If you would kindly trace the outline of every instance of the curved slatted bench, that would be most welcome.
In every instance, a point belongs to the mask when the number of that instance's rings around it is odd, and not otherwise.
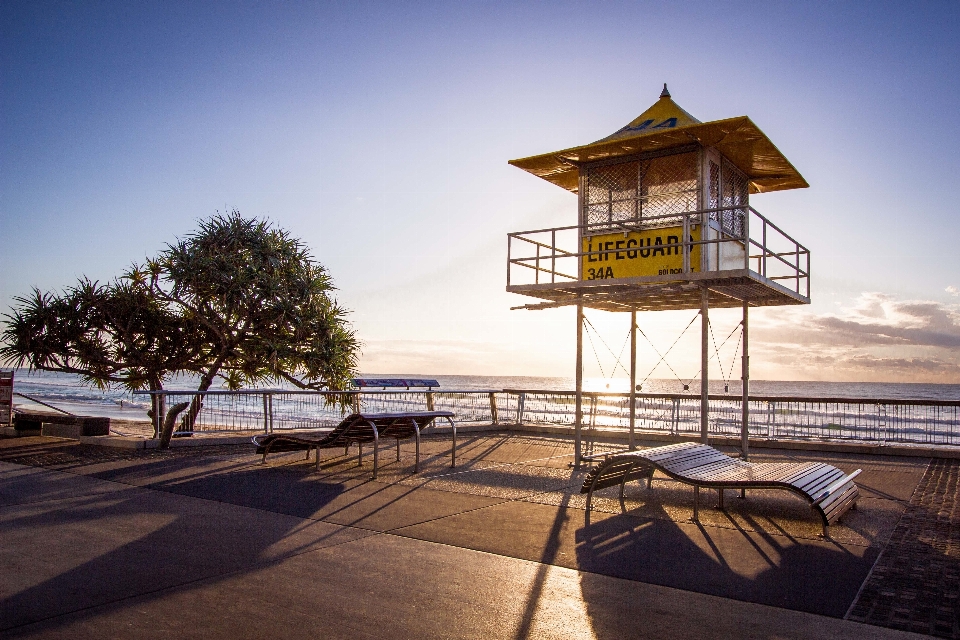
[[[400,458],[400,440],[414,437],[416,441],[416,456],[415,471],[419,473],[420,459],[420,431],[439,418],[446,419],[452,427],[452,443],[451,466],[455,466],[456,456],[456,426],[453,419],[456,414],[446,411],[428,411],[424,412],[381,413],[357,413],[349,415],[332,431],[316,435],[275,433],[254,436],[252,440],[257,447],[257,453],[263,455],[262,462],[266,462],[266,456],[271,452],[296,451],[305,450],[308,458],[311,450],[316,449],[316,463],[318,470],[321,462],[320,449],[344,447],[346,456],[352,443],[356,443],[358,447],[358,465],[362,464],[363,443],[373,443],[374,466],[373,478],[377,477],[379,454],[379,439],[392,436],[397,442],[396,453],[398,462]]]
[[[784,489],[804,497],[822,520],[824,536],[828,536],[828,527],[854,506],[860,494],[853,480],[860,473],[860,469],[848,475],[831,465],[816,462],[798,463],[752,463],[732,458],[707,445],[691,443],[680,443],[666,446],[610,455],[586,475],[580,493],[587,493],[587,518],[590,511],[593,492],[599,489],[619,485],[621,507],[625,510],[623,492],[626,482],[636,479],[646,479],[648,489],[655,469],[672,478],[693,486],[695,495],[694,520],[698,520],[699,487],[718,489],[719,507],[723,508],[723,489]]]

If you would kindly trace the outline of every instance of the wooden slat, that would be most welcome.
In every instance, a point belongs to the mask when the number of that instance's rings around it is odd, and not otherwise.
[[[859,497],[859,491],[855,484],[851,481],[850,485],[836,492],[818,505],[824,513],[828,515],[837,509],[839,505],[843,503],[850,496],[854,494],[854,498]]]
[[[695,451],[700,449],[700,445],[688,445],[690,446],[678,447],[670,446],[669,450],[664,451],[665,448],[657,448],[653,450],[641,451],[637,453],[650,460],[655,461],[676,456],[686,451]]]
[[[669,456],[658,459],[657,462],[666,466],[681,464],[694,460],[709,459],[729,459],[729,457],[719,451],[698,449],[699,450],[693,450],[678,452]]]
[[[726,456],[718,452],[714,452],[720,455],[709,455],[705,454],[684,458],[686,459],[660,464],[663,468],[677,474],[681,474],[688,470],[707,465],[713,463],[722,461]]]
[[[813,495],[819,491],[828,487],[834,482],[846,475],[841,471],[833,467],[826,467],[828,468],[818,470],[816,474],[811,474],[805,477],[802,482],[798,481],[791,483],[806,493]]]
[[[777,481],[791,484],[807,475],[827,466],[822,463],[803,463],[792,469],[789,468],[788,463],[785,463],[785,467],[784,474]]]
[[[826,467],[819,467],[807,470],[803,474],[784,482],[791,485],[804,492],[806,487],[815,485],[819,479],[830,473],[830,468]]]
[[[848,511],[852,508],[859,496],[859,492],[854,486],[853,490],[844,493],[842,499],[835,502],[833,508],[823,513],[828,523],[833,524]]]
[[[728,462],[718,461],[698,468],[691,471],[687,471],[684,475],[712,482],[722,479],[726,475],[740,470],[739,466]]]

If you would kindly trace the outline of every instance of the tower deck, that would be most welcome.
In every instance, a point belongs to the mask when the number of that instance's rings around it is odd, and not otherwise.
[[[740,308],[744,302],[755,307],[809,304],[810,299],[749,269],[741,269],[689,274],[628,278],[609,281],[585,281],[556,284],[551,283],[508,286],[507,291],[541,299],[545,302],[525,305],[516,308],[539,309],[580,304],[584,307],[613,312],[635,310],[639,311],[699,309],[701,305],[701,289],[707,287],[710,308]]]
[[[700,309],[707,288],[709,307],[773,306],[810,304],[810,252],[749,206],[716,210],[700,210],[632,223],[564,227],[508,234],[508,291],[542,300],[516,308],[537,309],[574,305],[608,311]]]

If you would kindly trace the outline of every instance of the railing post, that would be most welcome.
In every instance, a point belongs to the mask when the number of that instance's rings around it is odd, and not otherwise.
[[[581,461],[582,448],[581,447],[581,432],[583,413],[582,409],[583,391],[583,335],[584,313],[582,304],[578,304],[576,318],[577,323],[576,334],[576,367],[575,378],[576,386],[575,409],[575,421],[574,430],[575,434],[574,451],[574,461],[575,467],[579,468]]]
[[[775,429],[776,404],[775,401],[768,401],[768,432],[767,434],[769,439],[775,439],[776,434]]]
[[[269,433],[269,406],[268,395],[265,391],[262,395],[263,413],[263,427],[264,433]]]
[[[767,265],[767,222],[765,218],[763,218],[762,233],[761,261],[761,273],[765,278],[767,274],[766,263]]]
[[[508,242],[507,265],[506,263],[507,271],[507,286],[510,286],[511,259],[512,255],[511,251],[512,239],[512,235],[508,234]]]
[[[162,430],[164,411],[164,394],[160,393],[156,393],[151,395],[154,414],[154,438],[159,438]]]
[[[744,211],[743,222],[743,237],[745,256],[745,270],[749,270],[750,248],[750,241],[749,226],[751,210],[748,206]]]
[[[800,248],[799,243],[795,242],[795,262],[796,284],[796,288],[795,290],[797,294],[800,294],[800,266],[799,268],[800,260]]]
[[[886,406],[882,403],[877,403],[877,426],[878,440],[881,444],[885,444],[886,440]]]
[[[709,404],[708,390],[709,378],[709,321],[708,317],[709,299],[709,287],[703,287],[701,291],[701,417],[700,421],[701,431],[701,440],[702,444],[708,444]],[[701,228],[702,234],[705,229]]]
[[[489,395],[490,408],[491,412],[492,424],[496,426],[499,424],[498,418],[498,414],[496,398],[496,393],[492,392]]]
[[[361,392],[358,391],[353,393],[352,398],[352,403],[353,413],[358,414],[361,412]]]
[[[749,343],[748,316],[749,304],[744,300],[742,312],[742,396],[741,419],[742,417],[741,433],[742,459],[746,461],[748,459],[749,439]]]
[[[540,262],[540,245],[539,243],[535,245],[536,247],[536,252],[535,267],[536,265],[535,274],[535,284],[539,284]]]
[[[434,411],[434,394],[431,392],[426,392],[426,403],[428,411]]]
[[[556,261],[556,229],[552,229],[551,232],[551,284],[555,283],[556,267],[555,263]]]
[[[630,335],[631,347],[630,377],[629,412],[629,440],[628,447],[630,451],[636,449],[635,438],[636,412],[636,379],[637,357],[637,315],[636,310],[632,310],[630,315],[631,323]]]
[[[518,400],[516,422],[518,426],[523,424],[523,420],[525,397],[525,393],[522,392],[518,394]]]

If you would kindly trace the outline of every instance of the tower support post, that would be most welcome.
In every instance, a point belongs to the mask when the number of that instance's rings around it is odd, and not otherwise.
[[[703,287],[701,291],[701,403],[701,440],[704,445],[708,443],[709,392],[708,384],[709,380],[708,368],[709,362],[709,322],[708,318],[709,296],[709,287]]]
[[[632,310],[630,316],[631,320],[630,337],[631,348],[630,363],[630,389],[629,400],[630,404],[629,417],[629,449],[633,451],[636,447],[635,440],[636,408],[636,391],[637,347],[637,315],[636,310]]]
[[[749,306],[748,302],[744,301],[742,313],[742,340],[743,344],[742,359],[742,426],[741,430],[742,446],[742,459],[747,461],[749,453],[749,434],[748,430],[749,424],[749,355],[748,346],[749,342],[748,319],[748,312]]]
[[[575,449],[574,454],[575,462],[575,466],[579,467],[581,463],[582,448],[581,445],[581,432],[583,412],[582,399],[583,401],[583,331],[584,317],[583,306],[578,304],[576,316],[577,325],[576,340],[576,370],[575,377],[576,383],[575,406]]]

